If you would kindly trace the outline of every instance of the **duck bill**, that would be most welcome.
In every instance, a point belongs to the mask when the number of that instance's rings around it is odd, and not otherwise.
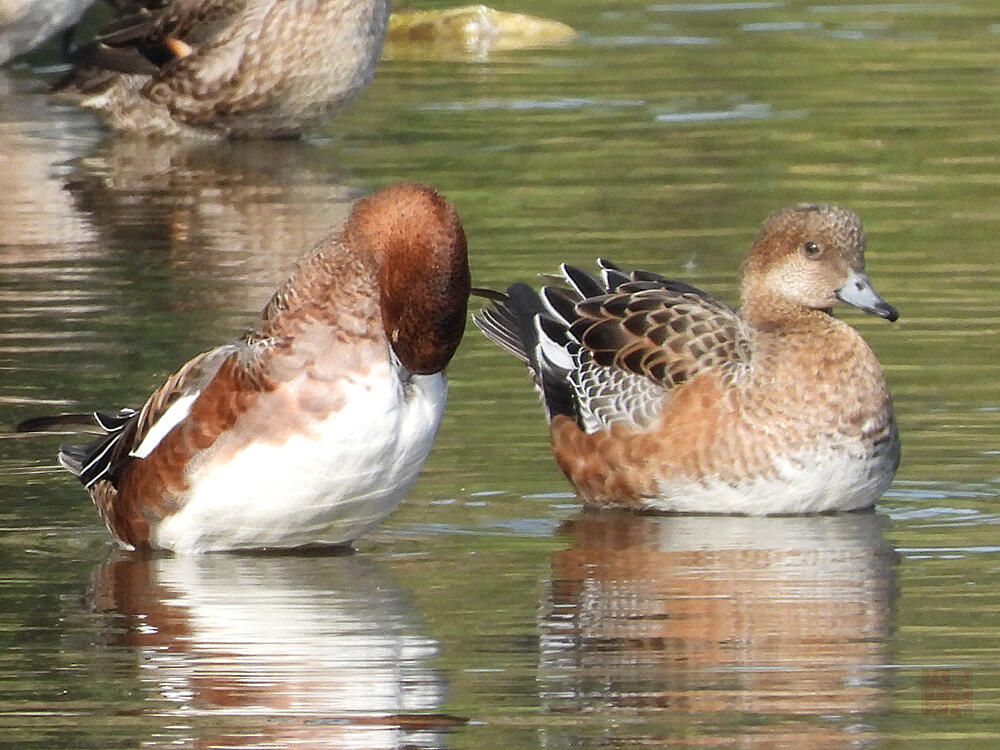
[[[890,304],[880,297],[873,287],[869,278],[864,272],[852,270],[845,284],[837,291],[836,295],[841,301],[859,308],[866,312],[888,320],[892,322],[897,320],[899,316],[898,311]]]

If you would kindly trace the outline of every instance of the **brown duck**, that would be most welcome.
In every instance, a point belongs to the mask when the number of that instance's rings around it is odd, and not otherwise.
[[[95,110],[112,129],[146,135],[212,137],[291,137],[328,118],[354,98],[371,80],[384,43],[390,0],[109,0],[115,9],[112,19],[94,41],[72,51],[73,70],[53,87],[54,92],[69,95],[82,106]]]
[[[876,293],[864,269],[865,234],[858,216],[850,210],[822,205],[797,205],[774,213],[764,224],[745,261],[740,311],[691,286],[647,271],[627,271],[607,261],[600,261],[600,277],[563,265],[564,286],[546,286],[540,292],[516,283],[473,319],[485,336],[529,365],[545,406],[555,459],[586,504],[672,512],[763,514],[794,514],[853,510],[872,506],[889,486],[899,462],[900,446],[891,398],[878,359],[859,334],[830,313],[838,300],[894,322],[899,313]]]

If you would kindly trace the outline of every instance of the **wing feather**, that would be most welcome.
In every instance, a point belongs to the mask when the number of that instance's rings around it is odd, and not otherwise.
[[[60,445],[59,460],[61,465],[79,478],[88,489],[103,479],[115,483],[122,470],[146,438],[157,430],[161,419],[170,412],[171,407],[185,400],[190,405],[227,359],[237,358],[247,367],[254,368],[255,352],[243,341],[222,346],[196,356],[170,377],[152,394],[140,410],[124,408],[116,412],[100,411],[87,414],[69,414],[28,419],[19,424],[16,429],[21,432],[95,432],[100,436],[84,446],[66,444]],[[157,443],[173,425],[162,425]],[[143,446],[143,455],[148,455],[155,444]],[[174,415],[174,425],[179,420]]]
[[[548,285],[532,295],[533,303],[525,303],[523,285],[516,285],[520,299],[509,296],[506,301],[497,301],[474,319],[488,338],[527,362],[540,386],[550,419],[556,414],[571,415],[586,432],[606,428],[617,421],[642,426],[656,418],[674,390],[702,373],[714,372],[728,382],[737,382],[747,371],[752,352],[749,330],[736,309],[687,284],[644,270],[627,271],[606,259],[599,259],[600,276],[563,264],[561,285]],[[537,319],[530,343],[526,338],[523,320],[526,315]],[[530,354],[540,338],[538,357]]]

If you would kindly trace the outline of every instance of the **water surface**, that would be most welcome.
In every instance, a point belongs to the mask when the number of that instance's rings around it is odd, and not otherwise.
[[[24,66],[4,72],[0,110],[0,429],[0,745],[23,748],[240,747],[392,748],[769,747],[995,747],[1000,739],[1000,388],[996,374],[1000,321],[997,30],[993,2],[521,3],[517,9],[568,21],[582,32],[571,45],[473,57],[390,48],[372,87],[343,115],[302,142],[209,146],[108,137],[89,115],[45,100],[43,72]],[[843,310],[883,361],[897,406],[905,456],[895,483],[873,513],[813,518],[640,517],[583,512],[550,458],[539,405],[522,367],[470,330],[451,368],[451,400],[435,451],[409,499],[351,555],[139,557],[115,551],[80,486],[54,465],[57,438],[11,436],[12,424],[36,413],[138,404],[181,362],[247,327],[296,258],[364,194],[401,178],[432,183],[455,202],[467,228],[475,283],[500,286],[568,262],[589,267],[598,255],[672,275],[736,303],[740,261],[761,220],[775,208],[797,201],[830,201],[857,209],[869,230],[869,275],[902,316],[896,325]]]

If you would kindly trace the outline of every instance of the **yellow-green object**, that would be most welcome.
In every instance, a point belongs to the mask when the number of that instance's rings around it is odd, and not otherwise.
[[[392,45],[427,44],[478,53],[534,47],[566,42],[576,37],[576,31],[568,25],[555,21],[514,13],[503,12],[480,4],[440,10],[394,12],[390,17],[386,41]]]

